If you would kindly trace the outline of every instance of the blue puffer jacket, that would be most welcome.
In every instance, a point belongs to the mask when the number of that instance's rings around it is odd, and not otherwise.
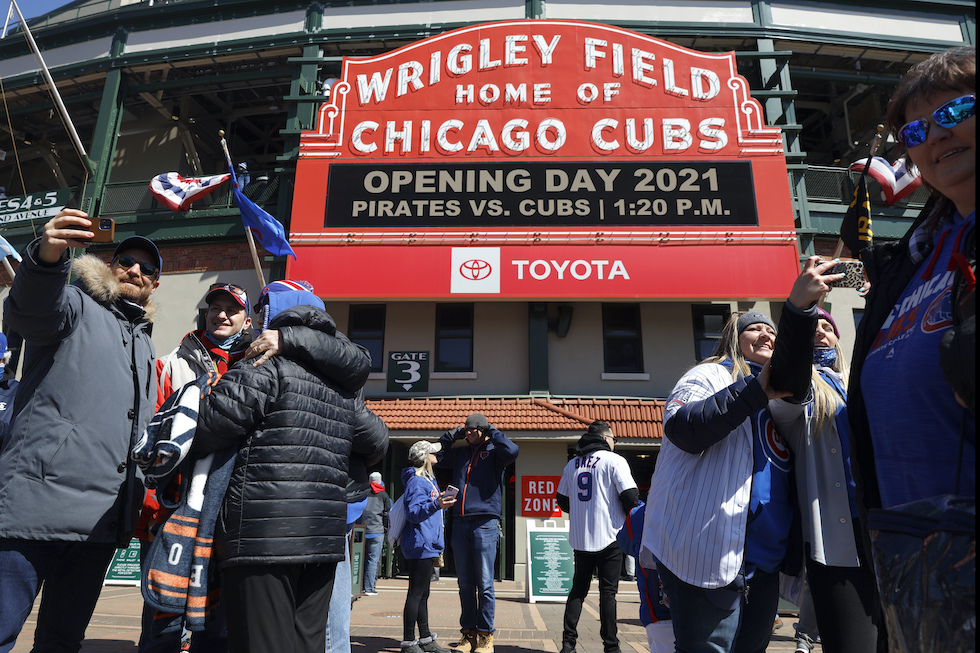
[[[400,546],[405,559],[425,559],[438,557],[445,549],[444,531],[442,510],[438,506],[437,500],[440,492],[435,481],[415,474],[416,468],[407,466],[402,472],[402,480],[405,486],[404,496],[407,522],[401,536]]]

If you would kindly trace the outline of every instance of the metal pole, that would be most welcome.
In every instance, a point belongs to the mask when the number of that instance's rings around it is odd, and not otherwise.
[[[858,183],[860,184],[867,173],[871,166],[873,157],[875,156],[882,140],[882,132],[885,125],[879,124],[871,145],[869,155],[866,161],[866,164]],[[842,236],[838,240],[832,259],[839,259],[844,246],[844,242]],[[823,294],[816,304],[823,309],[826,301],[827,294]],[[867,198],[870,206],[870,197]]]
[[[6,256],[2,260],[3,264],[12,281],[15,277],[15,272],[8,260]]]
[[[26,37],[30,46],[40,63],[42,72],[53,93],[53,98],[60,113],[65,121],[68,131],[77,150],[84,161],[88,158],[87,152],[79,137],[58,90],[29,28],[15,0],[11,0],[12,6],[16,11]]]
[[[253,236],[250,228],[245,224],[245,231],[253,262],[261,288],[265,288],[266,284],[258,256]],[[224,135],[224,130],[219,130],[220,142],[225,155],[232,178],[231,181],[237,188],[237,179],[234,173],[234,168]]]
[[[872,160],[876,154],[882,140],[882,132],[885,126],[880,123],[877,127],[877,132],[874,137],[870,149],[869,157],[866,162],[865,168],[862,172],[862,178],[866,175],[871,166]],[[837,260],[842,252],[844,244],[843,239],[839,238],[837,245],[834,252],[833,258]]]

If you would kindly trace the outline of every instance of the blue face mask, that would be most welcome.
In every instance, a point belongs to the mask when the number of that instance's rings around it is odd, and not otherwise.
[[[837,348],[814,348],[813,363],[818,367],[825,367],[832,368],[837,360]]]
[[[243,330],[238,333],[223,339],[218,339],[209,332],[204,332],[207,339],[224,351],[229,351],[232,347],[240,338],[244,330]]]

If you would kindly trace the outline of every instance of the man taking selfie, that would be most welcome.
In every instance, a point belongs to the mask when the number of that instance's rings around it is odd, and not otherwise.
[[[129,237],[117,246],[108,265],[94,255],[68,256],[68,247],[87,248],[94,233],[86,212],[66,208],[44,225],[43,235],[28,246],[4,306],[4,321],[24,338],[26,346],[24,370],[10,427],[10,438],[0,453],[0,652],[10,651],[43,585],[34,643],[34,651],[78,650],[100,593],[103,579],[116,547],[128,547],[135,525],[143,489],[128,458],[131,445],[148,424],[155,407],[154,349],[149,334],[154,310],[151,296],[158,286],[163,261],[154,242],[139,236]],[[78,278],[68,285],[71,270]]]

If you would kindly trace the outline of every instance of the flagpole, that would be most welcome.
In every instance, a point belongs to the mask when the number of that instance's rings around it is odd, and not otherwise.
[[[877,132],[873,138],[870,148],[870,152],[864,169],[859,178],[858,184],[860,184],[862,179],[867,175],[872,163],[872,160],[876,154],[882,140],[882,133],[884,129],[884,125],[881,124],[877,125]],[[832,258],[837,260],[840,256],[844,246],[843,238],[839,238]],[[870,196],[868,199],[870,203]]]
[[[84,166],[91,172],[95,170],[94,166],[78,134],[57,88],[31,32],[15,0],[11,0],[11,6],[16,12],[28,42],[41,67],[41,71],[52,92],[52,96],[59,111],[65,122],[66,127]]]
[[[266,284],[263,272],[262,271],[251,229],[246,224],[245,230],[247,241],[250,249],[251,255],[261,288],[265,288]],[[223,150],[231,173],[235,171],[226,142],[224,130],[219,130],[218,134],[221,138],[220,142]],[[233,173],[231,183],[237,186],[237,179]]]

